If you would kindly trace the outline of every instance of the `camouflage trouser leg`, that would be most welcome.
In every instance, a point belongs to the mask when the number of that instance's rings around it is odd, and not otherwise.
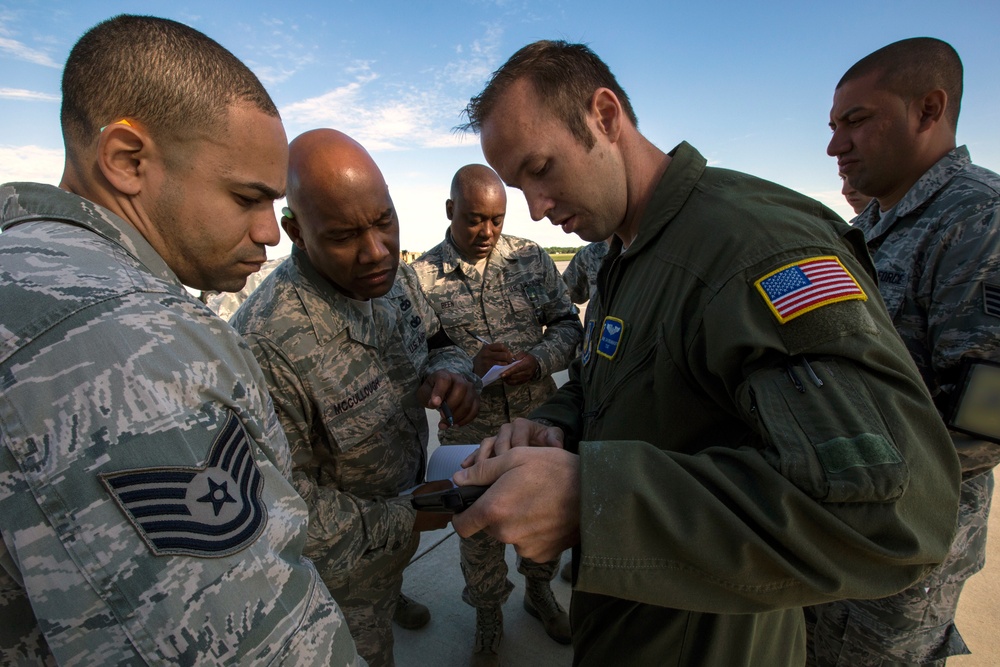
[[[415,535],[409,544],[390,555],[368,564],[362,571],[353,572],[345,586],[330,589],[331,593],[343,611],[351,634],[354,639],[358,653],[373,667],[394,667],[393,648],[392,618],[402,585],[402,572],[419,545],[419,537]]]
[[[879,600],[845,600],[816,606],[805,609],[808,639],[807,667],[944,667],[947,657],[970,653],[953,622],[961,589],[965,585],[963,581],[926,588],[918,584],[898,594]]]
[[[505,559],[506,546],[483,531],[468,538],[463,538],[460,542],[461,566],[472,603],[478,608],[504,605],[514,586],[507,577],[508,570]],[[535,579],[547,582],[552,580],[558,568],[558,559],[545,563],[537,563],[529,559],[518,557],[517,570],[528,579]]]

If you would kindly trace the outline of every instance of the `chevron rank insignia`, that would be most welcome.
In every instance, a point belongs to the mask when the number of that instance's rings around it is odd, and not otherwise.
[[[1000,286],[990,284],[985,282],[982,284],[983,288],[984,312],[987,314],[1000,317]]]
[[[261,499],[264,481],[255,461],[247,434],[235,413],[231,413],[211,448],[206,465],[202,468],[170,467],[136,469],[100,475],[101,480],[155,555],[188,555],[202,557],[224,557],[240,551],[250,545],[262,531],[267,521],[267,513]]]

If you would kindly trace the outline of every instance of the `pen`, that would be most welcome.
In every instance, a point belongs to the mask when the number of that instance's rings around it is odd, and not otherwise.
[[[491,345],[492,343],[488,340],[467,329],[466,328],[466,332],[480,342],[486,345]]]
[[[449,426],[454,426],[454,419],[453,414],[450,408],[446,402],[442,401],[440,408],[443,413],[446,420]]]

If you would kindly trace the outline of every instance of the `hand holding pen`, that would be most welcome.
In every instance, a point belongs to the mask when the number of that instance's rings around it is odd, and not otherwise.
[[[499,342],[491,342],[487,339],[467,329],[468,334],[484,345],[476,354],[473,359],[474,370],[481,378],[495,365],[505,366],[511,363],[515,360],[515,355],[507,346]]]
[[[469,423],[477,416],[479,408],[479,397],[473,384],[460,374],[440,369],[429,375],[417,391],[417,398],[426,408],[440,411],[443,416],[438,428],[447,428],[453,426],[461,426]]]

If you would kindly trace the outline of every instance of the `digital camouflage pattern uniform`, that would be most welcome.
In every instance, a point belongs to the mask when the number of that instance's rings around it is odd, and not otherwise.
[[[250,275],[243,289],[238,292],[215,292],[206,300],[206,305],[223,319],[228,321],[240,306],[271,272],[283,262],[286,257],[266,261],[257,272]]]
[[[0,236],[0,518],[0,654],[1,664],[358,665],[355,650],[340,612],[310,562],[301,557],[309,512],[289,481],[292,461],[259,368],[239,336],[188,292],[136,229],[104,208],[52,186],[22,183],[0,186],[3,232]]]
[[[578,313],[552,260],[544,250],[532,241],[502,234],[487,261],[484,277],[473,264],[465,261],[452,241],[449,229],[444,241],[417,259],[413,266],[424,292],[451,338],[472,357],[484,346],[473,334],[493,342],[502,342],[513,352],[528,351],[539,361],[538,379],[519,386],[509,386],[498,380],[482,390],[479,417],[465,427],[447,430],[439,434],[442,444],[473,444],[497,433],[502,425],[527,414],[554,393],[556,386],[550,374],[566,368],[583,336]],[[482,532],[472,537],[462,539],[460,547],[463,570],[472,602],[478,607],[491,607],[504,604],[514,586],[508,579],[503,544]],[[517,569],[528,578],[551,580],[559,562],[539,563],[519,558]]]
[[[885,596],[910,586],[946,556],[954,533],[959,491],[959,464],[946,430],[916,369],[883,306],[862,235],[820,204],[788,189],[745,174],[709,167],[693,146],[678,145],[639,223],[637,236],[624,254],[616,238],[599,274],[599,310],[580,359],[570,366],[570,380],[533,416],[563,427],[570,449],[579,448],[581,521],[571,613],[576,665],[605,667],[628,657],[629,664],[716,667],[802,667],[806,658],[806,632],[801,606],[845,598]],[[814,260],[829,266],[830,284],[821,273],[802,282]],[[844,286],[844,295],[822,292],[824,284]],[[788,310],[811,296],[813,309]]]
[[[415,510],[397,495],[424,480],[428,430],[425,408],[417,402],[416,391],[426,376],[439,369],[459,372],[476,382],[469,357],[442,335],[435,313],[428,305],[410,268],[401,263],[393,286],[385,296],[362,303],[345,297],[317,272],[304,252],[294,248],[291,256],[268,277],[239,309],[230,322],[245,338],[261,366],[291,448],[294,485],[310,508],[306,551],[343,610],[361,654],[374,666],[393,665],[392,615],[401,586],[403,570],[420,541],[413,531]]]
[[[597,290],[597,274],[602,262],[608,251],[608,243],[601,241],[591,243],[576,252],[562,274],[562,278],[568,288],[570,297],[574,304],[581,304],[592,300]]]
[[[878,271],[880,290],[894,324],[921,373],[939,411],[945,416],[956,394],[963,363],[973,358],[1000,362],[1000,175],[972,164],[965,146],[952,150],[921,177],[893,209],[882,215],[875,200],[853,222],[863,232]],[[963,582],[984,566],[987,537],[987,521],[993,487],[993,468],[1000,459],[1000,445],[951,431],[951,435],[962,466],[962,484],[957,536],[945,561],[915,586],[885,599],[843,601],[815,608],[816,622],[810,664],[873,666],[904,664],[944,664],[944,658],[969,652],[953,622]]]

